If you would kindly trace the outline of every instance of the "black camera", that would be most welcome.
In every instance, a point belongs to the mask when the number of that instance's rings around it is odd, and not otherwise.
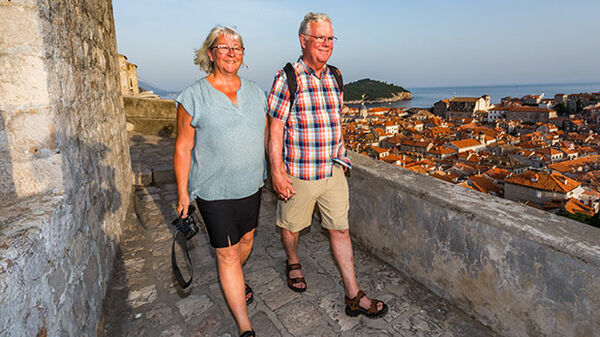
[[[185,239],[188,240],[192,238],[198,231],[198,226],[193,216],[195,209],[193,205],[189,205],[188,212],[188,216],[185,218],[181,218],[181,214],[174,220],[172,221],[172,225],[175,229],[177,231],[182,234]]]
[[[193,216],[195,210],[194,206],[189,205],[188,210],[188,215],[186,218],[182,218],[183,210],[171,224],[174,229],[171,254],[172,268],[175,278],[182,288],[186,288],[191,284],[193,277],[193,270],[190,256],[187,245],[187,241],[191,239],[199,230],[198,226]],[[179,245],[185,256],[190,276],[188,281],[184,280],[177,262],[175,251],[175,244]]]

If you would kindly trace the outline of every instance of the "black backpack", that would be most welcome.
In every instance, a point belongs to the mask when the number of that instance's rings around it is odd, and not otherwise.
[[[290,95],[290,110],[291,110],[295,99],[297,88],[297,81],[296,74],[293,67],[291,63],[287,63],[283,69],[286,75],[287,79],[288,88]],[[327,66],[333,74],[335,78],[338,85],[339,90],[343,93],[343,79],[340,70],[336,67],[331,65],[327,65]]]

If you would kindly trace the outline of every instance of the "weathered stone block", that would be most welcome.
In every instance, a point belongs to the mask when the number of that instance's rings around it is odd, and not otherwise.
[[[2,69],[2,78],[0,81],[0,92],[2,92],[2,100],[0,100],[0,110],[6,110],[3,114],[6,120],[7,112],[19,109],[44,108],[48,106],[50,102],[48,94],[47,79],[44,61],[41,57],[30,55],[9,55],[5,54],[0,56],[0,69]]]
[[[184,318],[187,321],[205,312],[209,308],[214,305],[208,296],[204,295],[196,296],[198,295],[190,295],[190,296],[177,302],[176,307],[178,308],[179,312]]]
[[[127,300],[127,304],[133,308],[137,308],[142,306],[146,304],[154,302],[157,298],[156,287],[154,284],[149,286],[145,287],[138,290],[134,290],[129,293]]]
[[[0,49],[5,53],[39,54],[43,51],[43,47],[37,19],[37,12],[35,8],[31,7],[32,4],[25,6],[19,4],[13,0],[11,5],[5,5],[0,11],[0,21],[4,24],[0,26]]]
[[[329,326],[324,318],[314,306],[307,302],[302,300],[299,300],[277,310],[276,313],[284,327],[294,336],[305,336],[312,332],[320,336],[333,336],[334,334],[333,329]]]

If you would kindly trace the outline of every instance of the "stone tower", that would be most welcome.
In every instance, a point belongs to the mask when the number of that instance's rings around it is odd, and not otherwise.
[[[139,93],[139,89],[137,73],[137,65],[134,64],[127,61],[127,56],[120,54],[118,55],[119,63],[120,85],[122,94],[128,96],[135,95]]]

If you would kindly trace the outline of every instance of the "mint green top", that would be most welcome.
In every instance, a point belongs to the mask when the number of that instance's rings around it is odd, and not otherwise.
[[[237,106],[223,93],[215,89],[205,77],[188,87],[177,97],[176,102],[182,105],[192,118],[191,126],[195,127],[195,135],[188,187],[191,200],[199,197],[205,200],[239,199],[252,195],[263,185],[263,177],[265,172],[264,139],[266,109],[266,99],[265,94],[258,85],[251,81],[241,79],[241,85],[237,92]]]

